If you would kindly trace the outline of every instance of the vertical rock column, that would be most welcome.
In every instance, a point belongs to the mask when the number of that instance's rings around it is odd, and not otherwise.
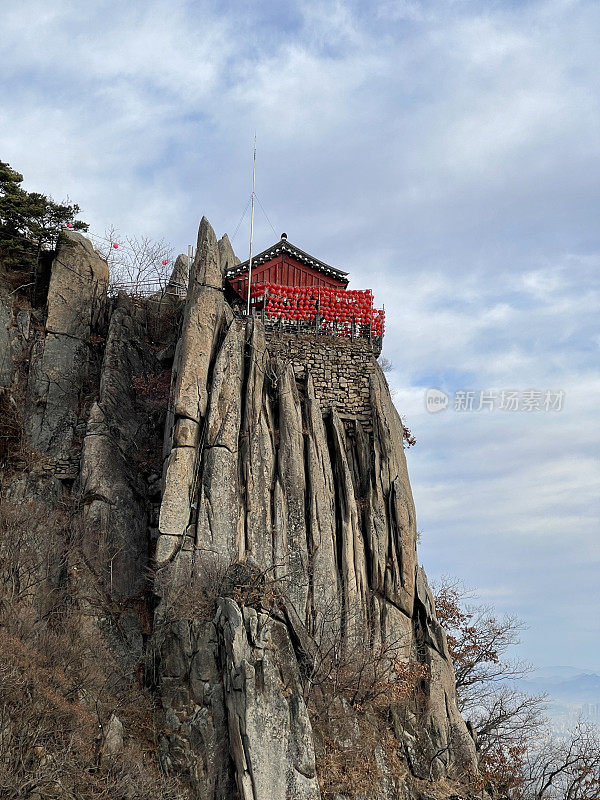
[[[68,458],[78,417],[80,401],[88,371],[90,335],[98,323],[104,307],[108,282],[108,268],[106,263],[96,252],[88,239],[76,232],[63,232],[60,238],[57,254],[53,262],[48,297],[48,312],[45,337],[34,349],[28,389],[27,417],[27,430],[34,448],[54,458]]]
[[[223,564],[243,558],[244,552],[242,497],[239,477],[238,446],[241,418],[242,389],[244,372],[245,329],[241,321],[231,323],[216,359],[212,377],[211,395],[201,458],[200,480],[196,534],[196,545],[201,555],[212,554]]]
[[[174,366],[173,421],[170,431],[166,431],[170,444],[164,479],[164,490],[160,513],[159,528],[160,533],[156,557],[159,566],[167,563],[187,545],[185,538],[192,520],[192,505],[196,488],[199,446],[208,407],[210,377],[217,344],[221,335],[226,313],[223,291],[223,272],[217,239],[207,219],[203,216],[199,229],[196,256],[191,269],[181,337]]]
[[[308,623],[309,630],[324,640],[333,636],[341,618],[341,580],[336,565],[336,537],[335,484],[327,444],[327,437],[320,407],[316,399],[310,373],[307,378],[307,396],[305,406],[305,422],[306,426],[305,449],[307,484],[307,513],[309,556],[310,605]]]
[[[231,599],[221,599],[216,619],[220,642],[225,701],[228,718],[229,737],[237,784],[242,800],[318,800],[321,796],[316,775],[312,729],[302,695],[298,666],[286,626],[249,607],[241,609]]]
[[[279,415],[279,441],[277,477],[274,491],[275,575],[282,580],[285,591],[297,614],[302,621],[306,621],[309,583],[309,571],[306,526],[305,507],[306,480],[304,462],[304,447],[302,413],[294,374],[289,364],[283,364],[278,371]]]
[[[246,515],[245,526],[245,546],[247,554],[264,569],[270,569],[274,563],[274,544],[272,496],[276,464],[276,449],[274,439],[274,427],[271,403],[265,384],[269,368],[269,355],[266,346],[263,326],[255,320],[250,329],[247,343],[248,355],[248,372],[240,442],[240,468],[245,496]]]

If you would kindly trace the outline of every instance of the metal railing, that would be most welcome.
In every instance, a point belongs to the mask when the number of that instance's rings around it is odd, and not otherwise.
[[[115,296],[120,292],[124,292],[129,295],[136,297],[142,297],[146,298],[155,295],[161,297],[167,295],[174,296],[180,298],[185,298],[187,294],[187,286],[178,283],[170,282],[166,284],[156,281],[117,281],[109,283],[108,292],[109,296]]]

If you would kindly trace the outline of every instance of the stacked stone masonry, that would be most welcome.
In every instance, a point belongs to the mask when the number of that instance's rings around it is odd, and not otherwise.
[[[291,364],[296,379],[303,382],[308,370],[312,377],[316,398],[323,412],[333,407],[342,415],[351,415],[366,419],[370,418],[371,412],[370,389],[370,379],[375,367],[375,354],[371,342],[365,339],[349,340],[336,337],[271,333],[266,336],[269,351],[271,355]]]

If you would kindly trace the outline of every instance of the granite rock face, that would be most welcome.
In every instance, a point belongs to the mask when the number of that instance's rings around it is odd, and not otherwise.
[[[0,388],[5,388],[11,386],[14,369],[14,363],[11,357],[11,339],[10,332],[12,323],[11,304],[8,296],[4,297],[0,295]]]
[[[65,232],[61,234],[57,253],[52,268],[48,298],[48,312],[44,338],[34,346],[28,389],[27,418],[27,431],[34,448],[53,458],[68,458],[72,446],[90,360],[90,336],[98,326],[105,307],[108,282],[108,268],[106,263],[96,252],[88,239],[76,232]]]
[[[298,666],[287,627],[266,614],[249,607],[240,608],[231,598],[220,598],[213,621],[202,625],[198,621],[173,623],[159,635],[162,672],[162,702],[166,711],[161,751],[164,769],[183,778],[192,789],[192,797],[220,800],[237,796],[247,800],[317,800],[320,796],[316,773],[314,748],[309,717],[303,700]]]
[[[316,396],[309,364],[302,374],[283,356],[281,339],[272,348],[259,321],[232,317],[220,291],[227,260],[208,223],[203,218],[191,277],[174,387],[174,414],[165,445],[166,467],[157,556],[159,605],[157,612],[161,657],[159,688],[167,711],[162,753],[173,770],[196,787],[196,797],[219,798],[235,783],[242,798],[309,798],[321,796],[315,776],[313,732],[300,687],[302,670],[313,657],[321,635],[342,636],[348,648],[367,640],[374,649],[394,643],[399,659],[427,666],[430,676],[421,713],[396,731],[415,777],[455,777],[468,765],[475,769],[475,746],[456,707],[453,673],[443,632],[437,622],[424,573],[417,567],[416,519],[403,445],[403,426],[378,363],[371,355],[368,414],[352,415]],[[274,584],[280,604],[270,613],[266,605],[241,606],[223,588],[223,575],[241,563],[262,575],[262,586]],[[203,619],[188,610],[188,624],[172,620],[177,598],[193,595],[199,585],[220,595],[216,610]],[[380,798],[404,797],[383,754]],[[212,742],[227,728],[229,744],[217,765]],[[197,675],[199,651],[210,668],[201,680]],[[202,719],[206,730],[199,738],[190,727],[193,719]],[[296,363],[303,341],[293,343]],[[197,688],[204,679],[208,697]],[[178,653],[176,670],[170,653]],[[314,358],[313,342],[305,345]]]
[[[377,716],[322,681],[321,693],[330,694],[346,725],[323,732],[312,683],[325,649],[333,641],[338,662],[354,652],[376,655],[391,646],[398,663],[425,668],[417,705],[391,709],[384,736],[371,747],[377,778],[370,795],[381,800],[422,800],[422,780],[435,798],[434,780],[456,778],[476,765],[474,743],[456,707],[454,680],[445,635],[436,619],[433,601],[416,553],[416,519],[403,445],[403,427],[381,370],[366,343],[344,343],[345,356],[358,380],[350,389],[342,366],[328,386],[331,356],[340,340],[270,337],[259,322],[234,313],[224,294],[224,272],[238,261],[226,236],[218,240],[207,220],[202,220],[184,304],[173,294],[168,312],[174,318],[171,336],[149,340],[149,316],[158,312],[123,296],[106,301],[107,269],[89,242],[78,234],[64,234],[52,270],[45,328],[29,311],[0,304],[0,348],[11,353],[10,363],[1,362],[0,383],[6,391],[15,379],[15,361],[32,353],[27,383],[27,430],[32,444],[49,461],[71,457],[77,448],[79,473],[64,480],[53,474],[51,499],[71,497],[81,525],[83,556],[102,586],[103,602],[114,617],[115,655],[154,692],[161,771],[179,783],[181,800],[316,800],[322,796],[325,747],[352,745],[360,757],[366,718]],[[116,761],[132,733],[119,709],[113,709],[100,746],[100,763]],[[350,785],[326,797],[360,800],[366,792]],[[167,384],[172,365],[170,392],[156,405],[153,390]],[[188,265],[179,258],[174,275],[179,284]],[[107,614],[91,622],[108,631]]]
[[[153,352],[143,340],[142,327],[135,318],[126,297],[120,297],[111,316],[105,346],[98,397],[91,407],[86,426],[81,458],[80,487],[85,534],[84,551],[100,573],[108,573],[109,590],[112,597],[121,598],[136,594],[145,584],[149,553],[147,488],[140,471],[144,445],[151,439],[151,422],[137,407],[134,380],[154,371]]]
[[[217,239],[207,220],[203,218],[200,225],[195,259],[190,272],[187,301],[185,306],[181,339],[178,345],[174,367],[174,391],[173,414],[168,421],[168,434],[172,444],[165,470],[165,485],[160,514],[160,530],[162,534],[158,546],[157,557],[160,563],[173,557],[190,525],[192,495],[195,490],[197,455],[200,432],[206,418],[209,390],[209,376],[214,352],[226,314],[223,293],[224,268],[221,264]]]
[[[171,276],[170,277],[167,286],[169,288],[175,289],[187,287],[189,274],[189,257],[184,254],[179,254],[176,259]]]
[[[251,607],[241,609],[232,600],[224,599],[219,602],[216,620],[221,648],[230,745],[239,789],[243,800],[317,800],[320,796],[316,773],[314,749],[310,720],[303,700],[296,658],[287,628]]]
[[[240,263],[240,259],[235,254],[227,234],[226,234],[218,241],[219,254],[220,260],[223,270],[226,270]]]
[[[18,365],[26,372],[29,364],[29,353],[34,340],[34,321],[31,307],[19,307],[14,304],[14,295],[9,286],[4,286],[0,281],[0,392],[11,388],[14,384],[17,377]]]

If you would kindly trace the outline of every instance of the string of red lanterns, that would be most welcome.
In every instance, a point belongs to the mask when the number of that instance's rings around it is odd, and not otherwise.
[[[357,336],[370,330],[371,335],[377,337],[383,336],[385,327],[384,309],[374,309],[371,290],[342,290],[325,287],[291,287],[270,283],[252,284],[251,293],[251,302],[254,307],[265,312],[267,316],[284,320],[314,323],[315,319],[319,316],[321,325],[333,333],[350,336],[352,332],[352,325]]]

